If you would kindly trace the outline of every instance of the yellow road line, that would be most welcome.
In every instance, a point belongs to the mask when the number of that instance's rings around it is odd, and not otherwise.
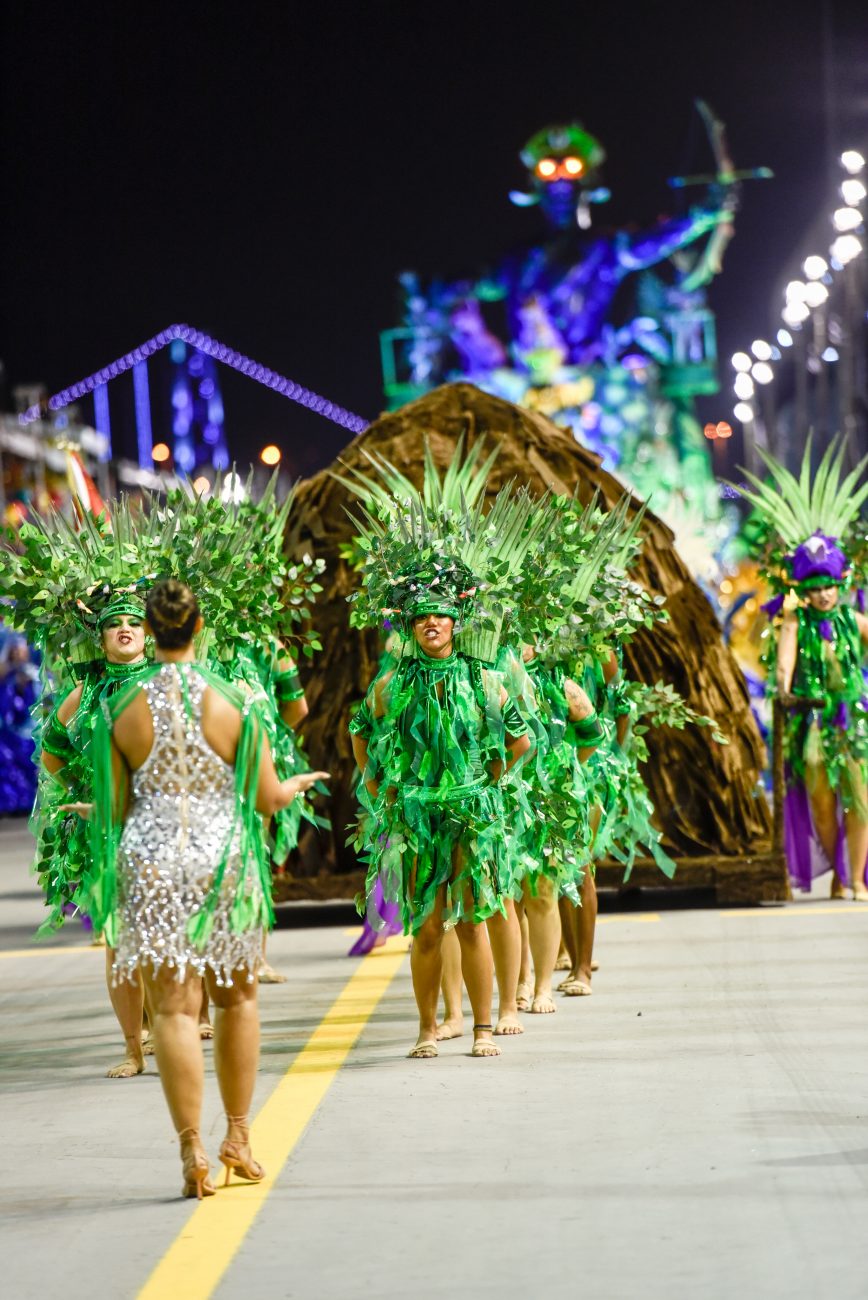
[[[823,915],[835,915],[843,913],[860,913],[868,918],[868,905],[863,903],[851,904],[841,903],[823,906],[807,903],[777,907],[760,907],[749,909],[724,910],[719,913],[723,918],[756,916],[771,917],[803,917]]]
[[[639,914],[625,913],[627,914],[610,914],[598,915],[597,924],[629,923],[633,922],[646,923],[660,922],[661,918],[660,914],[651,913]],[[344,929],[345,937],[356,937],[362,932],[362,926]]]
[[[627,914],[598,915],[597,924],[628,923],[634,922],[645,923],[659,922],[661,918],[659,914],[652,913],[640,914]]]
[[[40,958],[48,956],[72,953],[90,952],[105,954],[105,949],[103,945],[85,945],[53,946],[44,947],[36,946],[27,949],[0,951],[0,960],[24,958]]]
[[[399,936],[365,957],[256,1117],[250,1134],[254,1153],[268,1171],[266,1178],[256,1185],[236,1183],[198,1205],[140,1292],[137,1300],[162,1300],[179,1295],[186,1300],[207,1300],[218,1285],[277,1180],[284,1165],[403,962],[407,951],[407,941]]]

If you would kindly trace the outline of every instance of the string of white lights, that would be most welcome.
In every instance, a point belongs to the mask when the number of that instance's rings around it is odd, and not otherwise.
[[[775,344],[760,338],[753,341],[749,351],[738,351],[732,356],[734,405],[733,416],[743,425],[751,425],[757,419],[757,392],[775,380],[775,365],[783,359],[784,351],[794,346],[795,338],[816,311],[826,303],[836,279],[852,261],[863,254],[865,228],[863,206],[868,191],[861,177],[866,165],[864,156],[856,150],[847,150],[840,156],[840,164],[845,174],[839,190],[843,203],[831,214],[831,223],[835,233],[826,257],[816,254],[806,257],[802,265],[804,279],[793,279],[785,286],[782,325],[777,331]],[[818,357],[811,359],[816,367],[837,362],[840,354],[829,341]]]

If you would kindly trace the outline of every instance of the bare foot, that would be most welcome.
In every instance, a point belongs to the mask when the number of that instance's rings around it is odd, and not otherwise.
[[[595,958],[591,963],[591,972],[595,972],[599,970],[599,963]]]
[[[571,962],[569,954],[565,948],[562,948],[558,956],[555,966],[555,970],[562,970],[569,971],[571,967]]]
[[[155,1044],[149,1030],[148,1032],[142,1041],[142,1053],[145,1057],[155,1055]]]
[[[258,983],[263,984],[279,984],[287,981],[287,977],[283,974],[276,971],[265,961],[260,967],[258,973]]]
[[[830,899],[843,900],[847,897],[845,888],[837,874],[837,872],[833,872],[830,893]]]
[[[865,903],[868,902],[868,890],[863,886],[853,890],[853,901]]]
[[[518,984],[516,1004],[519,1011],[529,1011],[531,1007],[533,992],[531,983],[528,981],[522,981]]]
[[[552,995],[551,990],[548,989],[535,994],[530,1009],[532,1013],[541,1014],[550,1014],[557,1012],[557,1007]]]
[[[518,1035],[523,1033],[524,1029],[516,1012],[506,1012],[501,1014],[493,1031],[495,1035],[504,1036]],[[494,1053],[481,1053],[490,1055]]]
[[[429,1033],[425,1032],[420,1034],[416,1044],[412,1050],[407,1054],[410,1059],[432,1059],[438,1056],[438,1049],[436,1039]]]
[[[437,1041],[445,1041],[454,1039],[463,1035],[464,1031],[464,1023],[463,1016],[458,1018],[453,1017],[446,1020],[437,1026],[435,1037]]]
[[[481,1029],[474,1026],[474,1042],[470,1055],[476,1058],[501,1056],[501,1048],[493,1042],[490,1028]]]
[[[199,1034],[200,1040],[206,1041],[214,1038],[214,1030],[209,1021],[201,1021],[199,1024]]]
[[[591,996],[593,991],[590,982],[578,978],[574,978],[561,985],[561,990],[565,996],[579,997]]]

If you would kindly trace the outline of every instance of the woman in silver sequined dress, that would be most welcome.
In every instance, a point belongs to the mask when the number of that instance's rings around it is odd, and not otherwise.
[[[126,804],[117,859],[117,926],[115,976],[122,981],[142,972],[153,1008],[156,1055],[165,1096],[180,1140],[184,1171],[184,1196],[212,1195],[214,1189],[199,1135],[204,1069],[198,1022],[203,978],[215,1008],[215,1067],[229,1128],[219,1153],[229,1181],[231,1170],[255,1182],[265,1175],[250,1153],[248,1119],[260,1049],[256,973],[261,957],[264,924],[271,913],[260,814],[271,815],[327,774],[305,773],[278,781],[265,738],[247,701],[195,663],[192,640],[203,624],[194,595],[186,585],[170,579],[154,586],[147,603],[147,622],[157,645],[154,675],[142,681],[113,717],[111,741],[113,789]]]

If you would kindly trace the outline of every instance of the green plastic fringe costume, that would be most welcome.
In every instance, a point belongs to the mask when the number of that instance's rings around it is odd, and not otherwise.
[[[423,656],[403,658],[390,676],[379,676],[352,722],[351,732],[367,741],[368,762],[362,779],[378,782],[378,793],[373,797],[362,783],[358,792],[363,810],[354,842],[368,866],[366,893],[370,899],[379,876],[386,900],[399,900],[405,931],[414,932],[431,913],[439,890],[445,886],[445,921],[482,920],[503,908],[503,896],[510,892],[517,864],[505,823],[502,786],[493,780],[492,769],[507,764],[507,738],[525,734],[526,726],[512,709],[501,710],[499,677],[477,661],[455,651],[447,660]]]
[[[78,531],[56,511],[22,525],[14,546],[5,546],[1,590],[11,604],[4,617],[42,650],[46,682],[36,721],[46,749],[65,761],[61,782],[42,767],[32,825],[37,840],[36,871],[45,890],[49,916],[39,933],[55,929],[73,910],[85,911],[93,883],[87,831],[76,815],[60,812],[61,803],[92,802],[92,739],[96,713],[129,674],[122,667],[104,664],[99,631],[111,613],[144,613],[144,595],[157,578],[176,577],[192,586],[208,625],[198,648],[202,657],[208,656],[224,680],[244,681],[256,693],[281,779],[307,767],[292,734],[279,717],[279,703],[302,689],[296,673],[278,678],[272,647],[291,639],[301,643],[303,654],[310,656],[320,645],[310,626],[310,603],[322,588],[316,580],[324,565],[307,557],[297,564],[286,560],[281,551],[293,496],[277,507],[275,476],[259,502],[223,502],[220,477],[208,497],[178,488],[164,500],[146,496],[143,509],[134,509],[125,498],[111,504],[111,517],[84,515]],[[320,823],[311,805],[298,800],[275,821],[275,858],[282,862],[296,839],[300,817]],[[67,733],[51,710],[51,686],[64,698],[77,680],[83,683],[82,699]]]
[[[415,931],[430,914],[440,887],[446,887],[445,921],[484,920],[518,890],[526,867],[525,836],[516,828],[536,818],[517,764],[506,774],[507,741],[527,733],[527,724],[504,692],[502,678],[493,665],[517,609],[534,609],[545,596],[528,592],[528,555],[542,548],[559,510],[552,497],[536,503],[525,490],[504,489],[485,514],[482,495],[490,457],[480,469],[480,443],[461,466],[461,444],[442,482],[426,448],[425,486],[420,493],[388,463],[370,458],[391,491],[372,490],[369,477],[358,475],[341,480],[366,502],[358,516],[355,552],[363,556],[363,588],[352,596],[352,624],[380,626],[386,617],[401,636],[394,666],[378,676],[350,729],[368,745],[364,779],[378,784],[376,797],[360,787],[362,814],[353,842],[368,867],[366,890],[369,922],[377,929],[375,887],[379,881],[386,902],[399,902],[405,929]],[[431,611],[454,619],[455,652],[448,660],[429,659],[412,638],[412,619]]]

